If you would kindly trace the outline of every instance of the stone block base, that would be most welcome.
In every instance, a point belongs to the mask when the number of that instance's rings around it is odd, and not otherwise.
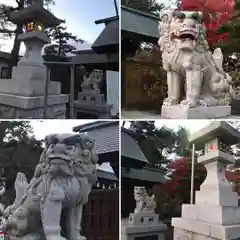
[[[165,224],[159,223],[158,225],[154,226],[132,226],[126,227],[124,237],[123,239],[126,240],[164,240],[165,238],[165,232],[167,228]]]
[[[45,91],[45,89],[44,82],[35,80],[30,81],[24,80],[20,81],[8,79],[3,79],[1,80],[0,81],[0,92],[4,94],[8,94],[22,96],[30,97],[33,96],[43,96]],[[49,82],[49,87],[48,91],[49,95],[56,95],[60,94],[61,90],[61,83],[59,82]]]
[[[141,226],[145,225],[146,226],[153,225],[157,225],[159,222],[159,218],[158,214],[151,212],[144,212],[140,213],[131,213],[129,216],[129,224],[135,226]]]
[[[180,218],[173,218],[172,221],[172,225],[174,228],[174,236],[173,240],[185,240],[189,239],[200,240],[235,240],[240,239],[240,224],[232,225],[216,225],[205,222],[203,222],[191,220]]]
[[[143,212],[141,213],[135,213],[130,214],[129,219],[128,225],[125,229],[124,238],[122,239],[127,240],[164,240],[165,236],[165,231],[167,230],[167,226],[159,221],[158,218],[158,214],[156,214],[152,212]]]
[[[161,114],[162,118],[171,119],[211,119],[222,118],[227,117],[231,115],[231,106],[216,106],[208,107],[200,106],[193,108],[189,108],[191,109],[184,108],[178,104],[179,105],[167,106],[162,105]]]
[[[75,117],[79,114],[89,114],[94,115],[98,118],[104,119],[108,119],[111,118],[111,113],[112,105],[104,104],[96,104],[89,102],[85,101],[87,102],[76,100],[78,101],[74,101],[74,105],[75,113],[74,112]]]
[[[29,97],[13,95],[0,93],[0,119],[17,119],[15,118],[23,119],[39,119],[43,118],[44,110],[44,96],[33,97]],[[69,98],[68,95],[60,94],[62,95],[52,95],[48,97],[47,118],[52,119],[65,119],[66,115],[66,104]]]

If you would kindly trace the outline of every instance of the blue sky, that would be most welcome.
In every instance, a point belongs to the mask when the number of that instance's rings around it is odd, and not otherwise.
[[[55,15],[60,18],[66,19],[67,23],[68,30],[73,33],[78,35],[81,38],[85,39],[90,42],[93,42],[98,36],[103,29],[104,28],[104,24],[97,25],[93,22],[96,20],[114,16],[115,15],[114,0],[67,0],[69,1],[63,0],[56,0],[56,4],[54,7],[50,7]],[[117,0],[119,5],[120,0]]]
[[[55,0],[56,3],[55,6],[50,6],[51,11],[59,18],[66,20],[67,29],[74,34],[92,44],[104,28],[104,24],[96,25],[95,20],[111,17],[116,15],[114,4],[114,0]],[[14,42],[10,40],[4,41],[1,39],[0,46],[2,51],[11,51],[12,46]],[[0,0],[0,4],[10,4],[14,5],[15,0]],[[24,44],[21,48],[21,52],[24,53]],[[121,0],[117,0],[118,6]]]

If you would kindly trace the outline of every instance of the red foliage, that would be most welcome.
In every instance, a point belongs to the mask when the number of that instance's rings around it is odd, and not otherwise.
[[[186,160],[185,158],[180,158],[182,159],[177,159],[171,162],[167,165],[167,169],[172,171],[171,178],[171,179],[166,181],[165,183],[160,186],[163,191],[170,197],[176,196],[179,195],[186,195],[190,193],[190,189],[189,188],[190,184],[191,168],[191,161]],[[195,190],[199,189],[200,186],[206,174],[206,170],[204,166],[201,164],[195,164],[195,169],[194,184]],[[240,172],[238,172],[226,171],[226,177],[228,181],[235,182],[240,182]]]
[[[179,0],[178,5],[178,9],[186,11],[199,11],[203,13],[203,21],[206,31],[207,40],[209,44],[212,44],[217,42],[226,40],[229,34],[225,33],[218,34],[217,31],[223,23],[227,22],[230,18],[234,10],[235,4],[235,0]]]
[[[239,172],[227,171],[226,172],[226,179],[227,177],[228,181],[235,182],[239,182],[240,180],[240,173]]]

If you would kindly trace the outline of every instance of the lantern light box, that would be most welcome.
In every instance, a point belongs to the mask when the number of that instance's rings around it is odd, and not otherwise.
[[[41,24],[37,24],[33,22],[28,22],[30,23],[27,23],[26,27],[26,31],[29,32],[37,31],[42,32],[43,30],[43,26]]]

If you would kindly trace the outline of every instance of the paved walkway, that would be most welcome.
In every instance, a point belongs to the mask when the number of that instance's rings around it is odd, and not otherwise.
[[[163,119],[160,114],[152,111],[148,111],[132,110],[128,110],[122,109],[121,113],[122,119],[139,119],[143,120],[156,119]],[[227,117],[221,119],[240,119],[240,115],[234,115]]]
[[[148,111],[132,110],[126,110],[122,109],[121,114],[123,119],[147,119],[145,120],[150,119],[161,119],[161,115],[156,113],[152,111]]]

